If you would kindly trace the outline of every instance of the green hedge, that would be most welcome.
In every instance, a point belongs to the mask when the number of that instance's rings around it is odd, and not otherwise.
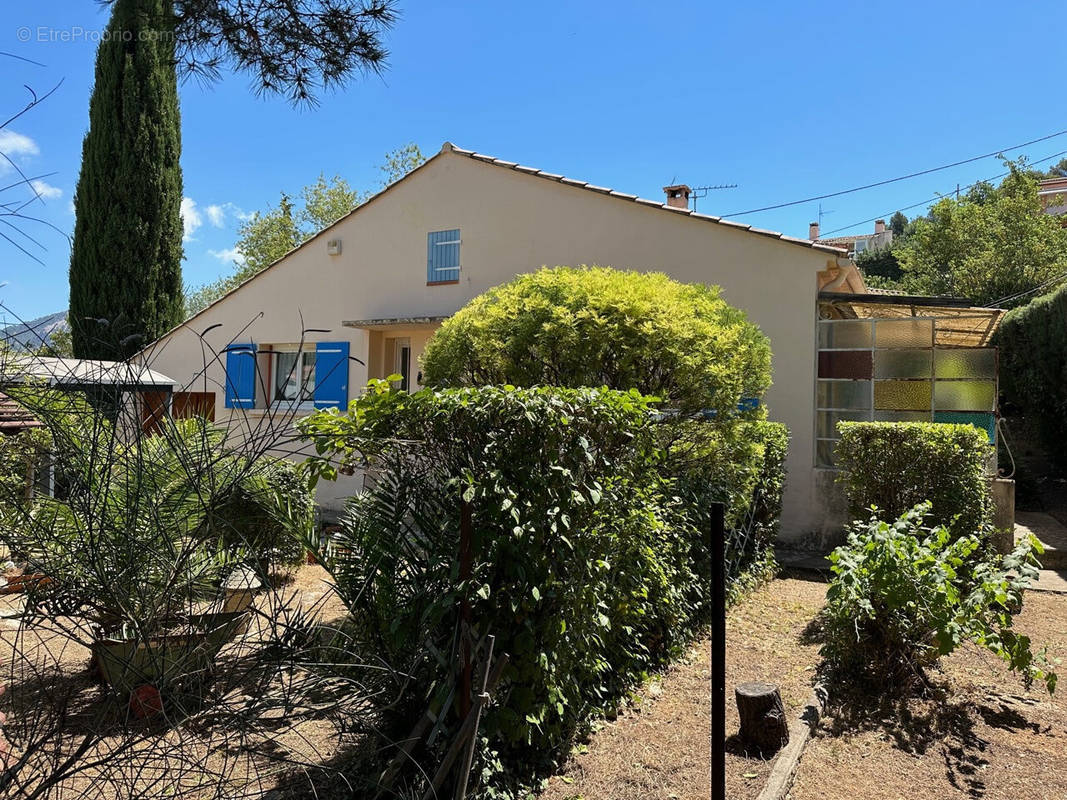
[[[746,315],[723,300],[717,287],[677,282],[664,274],[617,270],[607,267],[555,267],[524,275],[480,295],[443,323],[428,344],[422,361],[425,385],[440,387],[464,385],[569,386],[601,386],[626,391],[632,388],[662,399],[667,406],[686,409],[716,409],[723,413],[733,413],[742,397],[761,397],[770,383],[771,352],[768,339]]]
[[[984,466],[990,451],[987,434],[974,426],[938,423],[842,422],[837,425],[841,436],[835,456],[851,511],[855,518],[865,518],[870,507],[877,506],[888,518],[895,519],[922,502],[930,502],[933,524],[948,526],[955,537],[978,533],[991,518],[992,502]]]
[[[1008,408],[1015,407],[1024,411],[1036,421],[1043,447],[1061,472],[1067,472],[1067,451],[1061,444],[1067,437],[1067,285],[1050,294],[1034,299],[1029,304],[1013,310],[1006,315],[996,335],[996,341],[1000,354],[1000,389]]]
[[[342,534],[319,552],[351,612],[359,656],[387,663],[407,680],[403,702],[384,690],[390,732],[404,734],[429,701],[447,694],[452,682],[451,664],[433,653],[453,653],[460,597],[470,598],[476,637],[493,632],[497,651],[512,658],[502,685],[482,720],[481,766],[499,788],[517,787],[566,755],[576,736],[599,714],[613,710],[634,686],[677,653],[705,620],[708,575],[706,515],[711,494],[729,502],[737,564],[760,564],[775,530],[786,440],[782,426],[757,422],[725,432],[696,436],[656,423],[650,400],[635,392],[589,389],[487,387],[399,393],[377,384],[344,415],[324,411],[301,423],[320,455],[310,463],[319,474],[331,475],[335,466],[367,466],[374,479],[367,492],[351,499]],[[465,497],[472,508],[474,559],[470,583],[458,579],[460,506]],[[697,453],[704,472],[693,471]],[[723,485],[709,490],[707,479]]]

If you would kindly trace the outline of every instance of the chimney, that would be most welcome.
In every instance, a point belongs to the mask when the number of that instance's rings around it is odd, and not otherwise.
[[[879,219],[875,221],[875,234],[881,234],[885,232],[886,228],[886,223],[884,219]]]
[[[808,238],[813,241],[818,240],[820,231],[820,226],[818,222],[810,222],[809,225],[809,233]]]
[[[688,209],[689,205],[689,199],[692,191],[690,187],[682,184],[663,187],[667,200],[667,205],[675,208]]]

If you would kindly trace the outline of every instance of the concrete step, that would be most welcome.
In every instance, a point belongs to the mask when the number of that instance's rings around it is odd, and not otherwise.
[[[1067,570],[1067,527],[1050,515],[1045,513],[1017,511],[1015,517],[1015,534],[1017,539],[1026,534],[1033,534],[1045,547],[1045,552],[1039,559],[1044,570]]]

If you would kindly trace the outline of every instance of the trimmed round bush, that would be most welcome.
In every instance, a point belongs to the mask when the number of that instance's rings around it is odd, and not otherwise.
[[[444,323],[429,342],[423,358],[424,383],[434,387],[495,384],[528,387],[541,385],[606,387],[621,390],[637,389],[643,394],[660,398],[665,406],[687,410],[712,409],[725,413],[734,410],[742,397],[760,397],[770,383],[771,352],[768,339],[744,313],[722,300],[718,287],[678,282],[663,274],[622,271],[606,267],[559,267],[520,276],[477,297]]]

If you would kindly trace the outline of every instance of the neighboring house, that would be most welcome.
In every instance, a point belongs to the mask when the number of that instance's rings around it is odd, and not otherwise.
[[[1046,214],[1058,216],[1067,214],[1067,177],[1058,177],[1040,181],[1038,187],[1039,199]]]
[[[27,322],[10,325],[0,330],[0,340],[13,348],[35,351],[54,345],[53,336],[57,333],[65,332],[69,330],[67,311],[61,311],[38,318]]]
[[[255,432],[264,418],[279,411],[307,413],[316,408],[345,407],[369,379],[401,374],[405,388],[416,390],[421,384],[419,360],[428,339],[441,322],[483,291],[543,266],[593,264],[666,273],[679,280],[720,285],[726,301],[745,310],[771,340],[774,380],[764,399],[771,418],[787,424],[791,433],[782,538],[795,539],[828,525],[824,432],[816,443],[817,334],[827,298],[867,296],[861,277],[842,249],[690,211],[686,206],[687,187],[669,186],[667,202],[653,201],[446,145],[437,155],[154,343],[138,357],[179,381],[173,401],[176,414],[205,408],[221,424],[240,414],[237,427]],[[331,510],[356,487],[353,482],[319,486],[319,504]],[[834,315],[862,313],[855,304],[831,311]]]
[[[864,252],[879,249],[890,246],[894,236],[893,231],[886,226],[885,220],[880,219],[875,221],[874,233],[868,234],[855,234],[838,237],[820,237],[819,232],[820,226],[818,222],[809,223],[809,240],[821,244],[840,248],[846,251],[850,257],[855,257]]]

